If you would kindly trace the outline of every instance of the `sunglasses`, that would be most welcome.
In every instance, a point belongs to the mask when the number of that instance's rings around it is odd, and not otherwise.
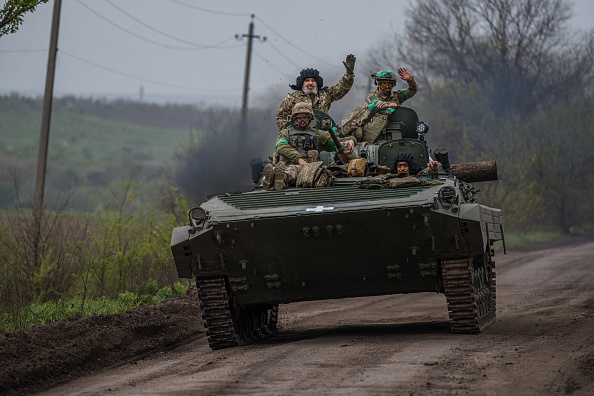
[[[380,86],[385,87],[390,87],[390,88],[394,86],[395,85],[394,82],[386,81],[380,81],[379,84]]]
[[[295,117],[295,119],[297,122],[305,121],[309,121],[310,117],[308,116],[299,116]]]

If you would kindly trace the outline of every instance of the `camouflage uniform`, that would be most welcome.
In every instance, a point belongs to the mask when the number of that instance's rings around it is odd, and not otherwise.
[[[381,92],[379,88],[371,92],[366,98],[365,102],[347,116],[342,121],[342,132],[346,135],[352,134],[355,129],[363,126],[363,123],[374,108],[387,108],[388,103],[395,102],[400,105],[406,100],[414,96],[418,89],[417,84],[413,77],[412,81],[408,81],[408,88],[401,90],[394,90],[390,92],[390,95],[386,95]]]
[[[379,175],[379,176],[362,180],[357,183],[359,188],[375,189],[382,188],[401,188],[422,185],[433,185],[444,184],[444,182],[439,180],[429,180],[411,176],[405,172],[397,174],[391,174]]]
[[[314,116],[311,104],[307,102],[300,102],[293,107],[290,117],[294,121],[299,115],[308,117],[307,125],[300,127],[298,122],[306,122],[302,119],[295,124],[283,129],[279,133],[276,145],[276,150],[280,157],[279,161],[265,166],[263,172],[262,187],[267,190],[280,190],[298,184],[299,175],[305,176],[299,180],[303,187],[324,187],[330,184],[332,174],[326,169],[318,169],[322,162],[318,160],[318,150],[329,151],[337,151],[335,144],[329,132],[325,130],[317,128],[317,120]],[[343,142],[350,140],[356,141],[355,137],[346,137],[339,140]],[[299,163],[301,157],[309,164],[302,167]],[[344,158],[353,154],[338,154]],[[306,168],[305,174],[301,171]]]
[[[322,87],[318,86],[318,93],[314,95],[307,94],[300,90],[295,91],[289,94],[282,102],[277,112],[276,120],[279,130],[283,129],[288,119],[295,104],[301,102],[309,102],[313,109],[317,109],[327,113],[331,107],[331,103],[344,97],[350,90],[354,82],[354,73],[345,72],[337,84],[331,86],[325,89]]]
[[[320,151],[337,151],[335,144],[330,135],[327,131],[322,130],[315,128],[316,121],[315,120],[310,123],[306,129],[301,129],[291,126],[280,131],[277,139],[276,148],[277,153],[281,156],[281,160],[288,165],[298,164],[298,159],[301,158],[309,162],[307,151],[313,149]],[[299,131],[314,133],[317,141],[316,147],[303,147],[295,136],[295,132],[299,133]],[[356,138],[350,136],[338,139],[342,142],[353,140],[356,145]]]
[[[402,152],[395,154],[390,165],[390,172],[393,174],[397,174],[397,164],[400,162],[407,162],[409,169],[409,174],[413,176],[418,177],[424,175],[428,175],[437,171],[434,171],[427,167],[419,171],[418,169],[418,165],[411,153]],[[440,162],[436,161],[439,165],[438,169],[442,169],[442,165]]]

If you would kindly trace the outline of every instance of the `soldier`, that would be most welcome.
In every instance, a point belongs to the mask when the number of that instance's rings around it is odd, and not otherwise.
[[[438,161],[432,160],[427,164],[427,167],[419,172],[416,161],[414,159],[412,154],[405,152],[401,152],[394,155],[393,160],[390,166],[391,173],[387,174],[382,174],[376,177],[365,179],[357,182],[360,188],[398,188],[422,185],[430,185],[443,184],[443,181],[431,178],[431,179],[422,178],[418,177],[432,172],[436,172],[442,167]]]
[[[331,107],[331,103],[344,97],[350,90],[354,82],[354,69],[356,57],[350,53],[343,62],[346,71],[338,83],[329,87],[324,87],[322,78],[317,69],[310,68],[302,70],[296,80],[296,85],[289,85],[295,92],[290,93],[282,102],[277,112],[276,119],[279,131],[283,129],[294,106],[300,102],[306,102],[311,104],[313,109],[317,109],[327,113]]]
[[[396,83],[396,76],[393,72],[384,70],[371,75],[378,88],[367,95],[365,102],[342,120],[342,132],[346,135],[354,135],[358,141],[365,141],[373,144],[379,135],[379,130],[383,129],[382,125],[374,125],[376,131],[365,131],[365,126],[370,120],[371,116],[377,112],[390,114],[406,100],[414,96],[418,89],[417,84],[412,75],[405,68],[401,68],[397,70],[401,79],[407,81],[408,85],[407,89],[392,91]],[[387,117],[385,117],[387,124]]]
[[[294,106],[290,118],[295,123],[280,131],[276,143],[276,149],[281,159],[275,165],[267,164],[264,168],[263,188],[270,190],[280,190],[295,185],[298,175],[306,164],[318,161],[319,151],[338,151],[340,158],[347,162],[354,155],[353,151],[356,140],[352,136],[341,138],[343,146],[337,148],[329,132],[318,128],[311,104],[306,102],[300,102]]]
[[[417,164],[412,155],[412,154],[405,152],[400,152],[394,156],[392,163],[390,165],[390,169],[393,174],[399,174],[405,172],[410,175],[416,176],[428,173],[430,171],[437,171],[442,167],[438,161],[432,160],[427,164],[427,168],[420,171],[419,172]]]

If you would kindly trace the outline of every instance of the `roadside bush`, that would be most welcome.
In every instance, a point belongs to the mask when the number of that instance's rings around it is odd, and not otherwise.
[[[179,288],[169,288],[157,295],[161,287],[174,284],[179,281],[170,248],[171,229],[179,224],[174,214],[165,212],[155,204],[144,204],[138,207],[138,197],[146,193],[148,187],[147,178],[138,181],[136,172],[128,177],[124,176],[120,187],[109,187],[114,199],[95,215],[72,214],[67,210],[72,191],[58,204],[54,204],[51,209],[45,208],[39,224],[33,217],[30,211],[23,209],[17,200],[12,211],[6,211],[0,219],[0,317],[3,323],[2,328],[21,329],[33,323],[45,323],[48,318],[41,306],[51,304],[49,310],[61,317],[68,317],[68,312],[77,312],[83,316],[87,311],[89,304],[96,304],[99,298],[108,297],[125,305],[151,304],[174,294]],[[61,301],[68,301],[75,306],[70,308],[64,305],[55,305]],[[121,297],[124,292],[133,292],[134,299],[125,294]],[[33,305],[37,311],[31,311]]]
[[[7,333],[18,331],[25,331],[36,325],[42,325],[52,323],[59,320],[70,320],[76,317],[83,317],[95,315],[104,315],[119,314],[141,305],[153,305],[166,300],[176,295],[184,295],[187,291],[188,285],[177,282],[173,285],[167,286],[160,289],[152,289],[157,282],[151,280],[145,283],[150,287],[144,289],[139,288],[140,292],[121,292],[116,299],[111,299],[105,296],[86,300],[83,305],[82,299],[76,298],[54,301],[50,301],[39,304],[32,304],[28,306],[20,320],[6,313],[0,314],[0,331]],[[140,294],[150,290],[154,294]]]
[[[156,304],[162,301],[164,301],[174,296],[178,295],[182,295],[187,292],[188,286],[183,284],[179,282],[176,282],[172,285],[163,287],[156,293],[152,300],[153,304]]]

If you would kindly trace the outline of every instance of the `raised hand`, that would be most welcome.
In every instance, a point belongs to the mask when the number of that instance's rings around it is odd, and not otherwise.
[[[406,81],[410,81],[414,78],[413,77],[407,70],[403,68],[399,68],[397,71],[401,78],[402,79]]]
[[[343,63],[348,73],[353,73],[355,64],[356,58],[353,54],[348,54],[350,55],[347,55],[346,59]]]

